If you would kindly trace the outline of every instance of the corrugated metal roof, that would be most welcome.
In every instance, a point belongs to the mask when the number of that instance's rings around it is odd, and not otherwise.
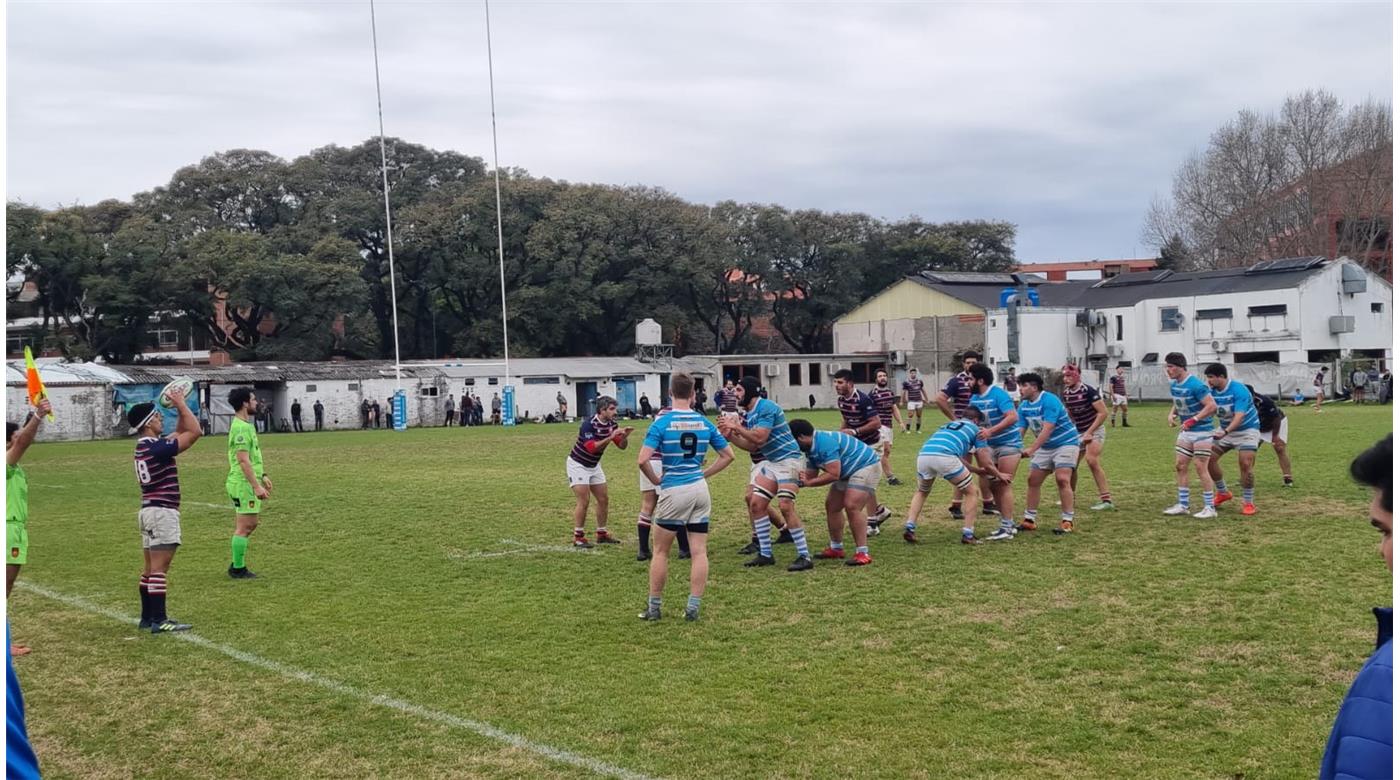
[[[46,386],[57,386],[103,384],[127,382],[126,376],[112,367],[97,363],[66,363],[56,359],[37,359],[36,363],[41,379]],[[6,384],[11,386],[26,384],[26,377],[23,360],[6,362]]]
[[[638,375],[668,371],[655,365],[646,364],[629,357],[561,357],[557,358],[533,358],[511,359],[510,366],[512,377],[551,376],[566,376],[572,379],[583,379]],[[440,370],[443,375],[454,378],[481,377],[505,377],[505,367],[503,361],[463,361],[427,364]]]
[[[1014,285],[1009,276],[1000,277],[1005,281],[985,282],[962,282],[952,283],[939,280],[954,276],[946,273],[925,273],[906,277],[921,285],[985,310],[1000,308],[1002,291]],[[1042,279],[1038,280],[1028,279],[1033,285],[1043,306],[1068,306],[1096,281],[1047,282]],[[992,277],[997,275],[977,274],[972,276]]]

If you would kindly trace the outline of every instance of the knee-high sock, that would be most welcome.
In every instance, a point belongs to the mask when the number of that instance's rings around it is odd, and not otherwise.
[[[652,523],[650,515],[643,513],[639,513],[637,525],[638,529],[639,552],[644,554],[649,551],[650,547],[649,542]]]
[[[167,582],[165,573],[148,574],[147,581],[148,599],[150,603],[150,622],[158,624],[167,620],[166,607]]]
[[[233,568],[240,569],[245,567],[245,557],[249,541],[248,537],[244,536],[234,535],[231,541],[231,561]]]

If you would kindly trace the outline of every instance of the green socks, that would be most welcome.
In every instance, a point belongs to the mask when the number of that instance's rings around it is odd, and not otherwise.
[[[245,536],[233,535],[231,543],[232,567],[236,569],[241,569],[245,567],[245,557],[249,539]]]

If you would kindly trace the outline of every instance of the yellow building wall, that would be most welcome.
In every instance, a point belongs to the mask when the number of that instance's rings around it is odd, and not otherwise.
[[[871,299],[837,320],[836,324],[844,324],[965,314],[983,314],[983,309],[909,280],[902,281]]]

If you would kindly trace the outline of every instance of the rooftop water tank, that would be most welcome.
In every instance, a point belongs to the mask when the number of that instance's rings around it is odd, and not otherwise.
[[[662,344],[662,326],[650,317],[638,323],[635,328],[635,341],[637,346],[654,346]]]

